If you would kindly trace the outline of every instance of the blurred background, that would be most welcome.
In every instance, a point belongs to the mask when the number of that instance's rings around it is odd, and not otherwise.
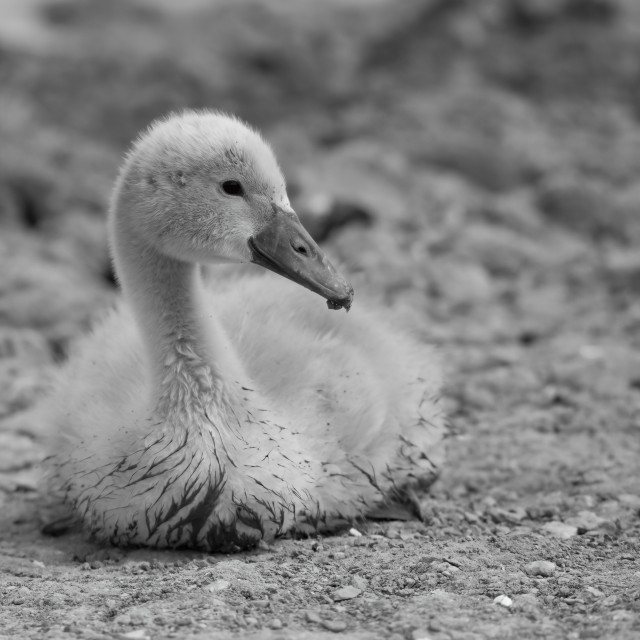
[[[585,436],[583,456],[607,457],[597,432],[636,419],[640,384],[640,212],[640,3],[631,0],[109,0],[0,0],[0,413],[0,418],[30,405],[46,383],[48,366],[65,357],[68,345],[113,298],[116,290],[108,257],[104,224],[110,189],[129,141],[155,117],[187,107],[209,107],[234,112],[262,130],[272,143],[286,173],[293,204],[311,231],[364,290],[409,316],[425,339],[440,345],[449,375],[445,401],[458,434],[489,432],[468,467],[457,469],[457,491],[472,491],[500,480],[533,485],[558,483],[579,473],[546,435],[573,424]],[[544,434],[520,460],[512,450],[525,433]],[[613,457],[631,455],[630,433],[625,425]],[[539,464],[540,476],[521,474],[523,467]]]

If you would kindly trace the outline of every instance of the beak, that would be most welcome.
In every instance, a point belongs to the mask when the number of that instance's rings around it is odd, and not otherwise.
[[[295,213],[284,210],[274,206],[274,216],[263,229],[250,238],[248,242],[252,257],[251,261],[301,285],[325,298],[330,309],[350,308],[354,293],[352,286],[344,278],[330,263],[324,253],[301,224]]]

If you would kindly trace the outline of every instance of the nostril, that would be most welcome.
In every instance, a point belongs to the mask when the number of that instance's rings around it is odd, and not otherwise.
[[[309,252],[308,248],[305,243],[299,242],[293,242],[292,245],[295,251],[300,254],[306,256]]]

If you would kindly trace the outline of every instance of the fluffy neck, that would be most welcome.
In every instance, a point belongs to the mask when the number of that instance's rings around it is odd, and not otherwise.
[[[136,233],[127,212],[117,208],[112,212],[111,227],[112,254],[125,299],[132,308],[144,345],[149,367],[156,411],[165,414],[186,407],[191,411],[194,407],[211,398],[218,399],[228,382],[238,382],[244,375],[237,357],[206,296],[197,265],[164,255]]]

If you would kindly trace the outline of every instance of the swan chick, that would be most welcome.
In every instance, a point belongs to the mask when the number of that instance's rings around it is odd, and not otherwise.
[[[157,548],[194,548],[210,552],[243,549],[297,527],[325,528],[332,522],[360,517],[405,487],[433,479],[441,457],[445,422],[437,403],[441,380],[439,364],[431,349],[392,324],[382,311],[357,303],[350,314],[332,314],[318,307],[316,293],[333,309],[350,309],[354,290],[302,226],[288,200],[284,178],[270,147],[257,132],[234,117],[215,112],[185,112],[154,123],[131,147],[115,185],[108,218],[111,253],[123,296],[115,308],[78,342],[60,373],[47,410],[56,431],[47,463],[50,491],[71,507],[95,540],[123,546],[139,545]],[[233,277],[203,280],[199,264],[252,263],[264,269]]]

